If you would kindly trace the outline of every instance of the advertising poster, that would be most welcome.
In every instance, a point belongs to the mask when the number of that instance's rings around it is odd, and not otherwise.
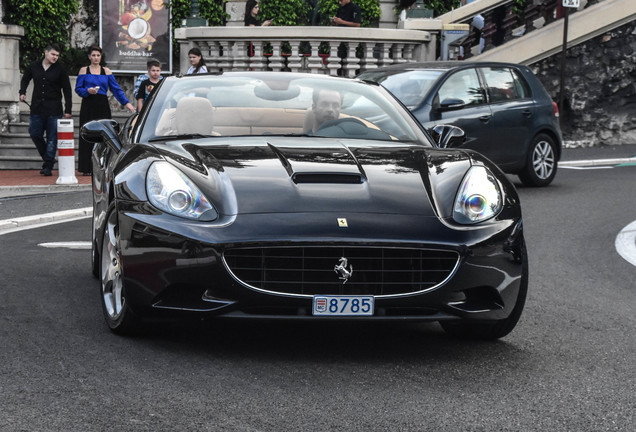
[[[170,12],[167,0],[100,0],[100,42],[108,67],[115,72],[145,73],[147,69],[146,62],[151,59],[158,60],[162,65],[162,72],[172,73],[172,58]]]

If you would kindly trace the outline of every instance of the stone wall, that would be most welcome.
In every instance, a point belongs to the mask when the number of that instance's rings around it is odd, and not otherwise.
[[[564,139],[572,145],[588,146],[605,145],[636,144],[636,22],[632,22],[567,50],[564,86],[564,108],[561,116]],[[562,56],[558,54],[530,66],[556,102],[559,100],[559,87]]]
[[[19,49],[19,39],[24,36],[23,28],[19,26],[2,24],[0,22],[0,52],[2,56],[2,60],[0,63],[0,132],[6,132],[9,122],[15,122],[19,116],[18,96],[20,83],[20,75],[18,67]]]

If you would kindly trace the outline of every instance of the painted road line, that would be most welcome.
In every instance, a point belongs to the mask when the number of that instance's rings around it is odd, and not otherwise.
[[[92,207],[87,207],[83,208],[30,216],[8,219],[0,221],[0,235],[23,230],[35,228],[65,222],[87,218],[92,216]]]
[[[604,168],[605,167],[613,167],[619,165],[630,165],[636,163],[636,157],[629,158],[620,158],[602,159],[584,160],[562,161],[558,161],[558,167],[569,168],[594,167]]]
[[[621,230],[617,236],[615,242],[615,246],[617,251],[622,257],[636,267],[636,221],[634,221]]]
[[[41,243],[37,245],[45,248],[57,248],[80,249],[91,249],[91,242],[87,241],[67,241],[65,242],[51,242]]]

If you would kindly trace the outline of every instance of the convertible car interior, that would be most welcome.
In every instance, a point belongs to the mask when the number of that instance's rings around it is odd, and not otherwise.
[[[164,107],[156,124],[155,133],[156,137],[187,135],[193,134],[211,136],[283,135],[310,134],[316,125],[310,97],[302,97],[300,89],[274,90],[263,90],[259,87],[248,89],[237,89],[237,94],[242,97],[221,94],[217,94],[217,88],[196,88],[186,94],[182,93],[176,94],[164,103]],[[358,116],[355,111],[347,113],[347,107],[343,107],[338,119],[357,119],[357,126],[351,121],[347,130],[356,135],[364,134],[373,139],[398,139],[390,134],[378,132],[382,128],[365,116]],[[275,104],[268,103],[270,98],[276,98]],[[363,125],[372,130],[365,131]]]

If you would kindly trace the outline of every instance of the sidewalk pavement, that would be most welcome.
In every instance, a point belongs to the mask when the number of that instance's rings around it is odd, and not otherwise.
[[[52,176],[44,176],[39,174],[39,170],[0,170],[0,198],[35,194],[64,192],[82,190],[89,190],[91,186],[91,176],[84,176],[79,172],[75,172],[75,177],[77,180],[77,184],[57,184],[59,176],[58,170],[52,170]]]

